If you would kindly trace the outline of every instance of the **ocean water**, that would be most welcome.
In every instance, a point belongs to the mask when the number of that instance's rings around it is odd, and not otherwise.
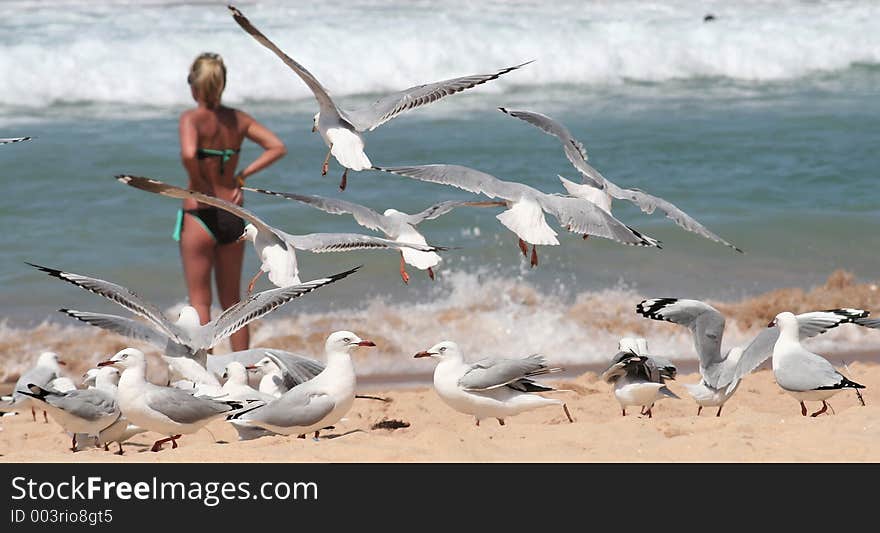
[[[413,85],[536,60],[500,79],[401,116],[366,135],[367,152],[377,165],[445,163],[466,165],[549,192],[564,192],[556,175],[578,179],[556,140],[496,110],[500,106],[533,110],[559,118],[586,147],[592,164],[617,185],[638,188],[669,200],[747,253],[743,254],[684,231],[656,212],[652,217],[618,201],[614,215],[640,231],[664,241],[663,250],[630,248],[597,238],[586,241],[559,228],[561,246],[539,248],[540,266],[531,270],[493,209],[461,209],[421,226],[430,243],[449,246],[435,283],[414,268],[409,286],[400,282],[394,253],[298,254],[304,280],[364,264],[355,276],[294,302],[263,321],[253,341],[315,350],[330,328],[354,329],[364,336],[379,335],[391,345],[364,366],[377,373],[412,372],[416,364],[404,356],[446,338],[465,341],[473,350],[542,351],[565,363],[590,363],[608,359],[622,334],[611,320],[596,326],[594,318],[627,316],[642,297],[675,296],[731,302],[781,288],[813,288],[841,268],[863,283],[878,279],[880,176],[880,3],[870,1],[624,2],[577,1],[413,2],[379,0],[356,2],[247,2],[237,5],[259,29],[311,70],[344,106],[366,105],[384,93]],[[6,1],[0,30],[0,137],[31,135],[34,141],[0,147],[0,320],[0,360],[25,361],[31,350],[61,345],[90,359],[107,346],[70,346],[69,339],[95,333],[56,312],[59,307],[118,313],[112,303],[34,271],[25,261],[104,278],[126,285],[173,314],[186,298],[177,245],[170,237],[178,202],[122,186],[112,176],[122,173],[150,176],[180,185],[187,183],[179,159],[177,116],[192,103],[185,80],[189,64],[200,51],[220,52],[230,69],[224,102],[248,111],[284,139],[289,155],[249,183],[276,190],[341,197],[379,209],[419,210],[436,201],[472,198],[462,191],[375,172],[351,173],[345,193],[336,188],[342,169],[333,161],[328,176],[319,175],[326,146],[309,131],[317,105],[302,81],[236,25],[221,2],[100,2]],[[295,203],[248,193],[245,204],[272,224],[292,233],[363,231],[351,218],[322,213]],[[695,357],[687,335],[656,341],[682,359]],[[855,334],[853,342],[880,347],[880,334]],[[259,147],[245,142],[241,161],[255,159]],[[249,248],[244,275],[256,272],[259,264]],[[576,311],[588,302],[590,321]]]

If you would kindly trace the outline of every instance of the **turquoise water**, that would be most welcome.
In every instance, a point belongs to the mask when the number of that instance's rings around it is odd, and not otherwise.
[[[876,4],[853,2],[837,10],[820,43],[801,39],[799,26],[787,34],[765,33],[811,13],[812,6],[792,2],[773,12],[761,1],[734,8],[715,5],[721,24],[714,30],[693,22],[685,2],[650,3],[644,25],[634,4],[622,3],[603,13],[591,2],[577,16],[560,20],[538,4],[492,3],[481,23],[450,6],[437,10],[375,2],[335,8],[343,18],[394,16],[395,27],[360,28],[353,47],[340,40],[322,43],[315,18],[297,19],[299,5],[241,7],[254,23],[286,44],[301,44],[309,67],[352,106],[367,103],[387,89],[538,59],[507,78],[404,115],[366,135],[368,155],[378,165],[459,163],[550,192],[563,192],[556,174],[577,179],[555,140],[495,110],[500,105],[537,111],[559,118],[587,147],[591,163],[618,185],[639,188],[669,200],[742,249],[745,255],[681,230],[659,214],[648,216],[617,202],[614,215],[640,231],[663,240],[664,250],[636,249],[560,232],[562,246],[539,248],[541,266],[530,270],[519,254],[514,237],[494,219],[497,210],[462,209],[422,226],[429,243],[450,246],[434,284],[417,270],[409,287],[399,281],[397,254],[375,251],[299,256],[304,280],[364,264],[358,276],[302,300],[296,311],[356,308],[379,297],[401,302],[424,302],[454,291],[453,272],[517,278],[535,286],[571,295],[625,285],[644,294],[730,299],[782,287],[808,287],[822,282],[836,268],[848,269],[861,279],[877,279],[880,147],[880,32],[861,33],[877,10]],[[281,63],[242,33],[222,9],[200,6],[146,7],[139,13],[124,4],[80,5],[63,14],[22,2],[26,7],[1,24],[0,137],[30,135],[34,141],[0,147],[0,250],[0,317],[19,325],[54,316],[58,307],[111,310],[100,299],[30,269],[26,261],[114,280],[167,308],[186,299],[176,243],[170,239],[178,202],[122,186],[112,176],[124,172],[186,185],[177,145],[177,114],[188,105],[184,81],[188,61],[204,48],[220,51],[230,64],[229,103],[253,114],[285,140],[290,154],[250,183],[275,190],[343,197],[379,209],[419,210],[436,201],[471,197],[462,191],[375,172],[352,173],[345,193],[336,189],[341,168],[333,162],[328,177],[319,176],[325,148],[319,137],[308,133],[316,104]],[[350,218],[325,214],[294,203],[248,193],[245,204],[272,224],[292,233],[362,231]],[[123,31],[141,18],[149,19],[153,42]],[[259,267],[250,248],[244,266],[248,276]],[[253,160],[259,148],[246,142],[241,161]],[[455,26],[468,35],[443,49]],[[556,21],[559,31],[535,35],[541,26]],[[658,34],[669,38],[667,54],[657,51]],[[478,24],[495,33],[481,43]],[[55,63],[39,57],[66,49]],[[716,56],[692,44],[715,44]],[[586,44],[577,39],[586,28],[594,29]],[[337,19],[326,30],[336,37],[341,30]],[[561,2],[566,13],[577,11],[575,3]],[[773,34],[763,49],[753,40]],[[301,42],[288,37],[294,31],[304,32]],[[116,55],[99,44],[117,45]]]

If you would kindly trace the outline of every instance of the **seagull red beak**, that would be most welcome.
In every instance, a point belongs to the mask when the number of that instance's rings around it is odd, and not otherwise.
[[[254,365],[250,365],[245,367],[246,370],[257,370],[258,368],[258,367]]]
[[[358,346],[373,347],[377,346],[376,345],[373,341],[365,340],[362,341],[357,343]]]
[[[100,367],[112,365],[117,361],[109,360],[108,361],[104,361],[97,363],[96,367]]]
[[[414,358],[430,357],[436,354],[426,351],[420,351],[414,355]]]
[[[774,319],[767,325],[768,329],[770,327],[774,327],[776,324],[776,320]]]
[[[57,361],[59,365],[66,366],[67,364],[66,362],[62,360],[59,360]]]

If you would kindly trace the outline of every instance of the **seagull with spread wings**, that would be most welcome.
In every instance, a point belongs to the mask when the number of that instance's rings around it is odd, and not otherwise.
[[[313,93],[319,105],[319,111],[314,117],[313,132],[318,131],[329,148],[322,166],[322,175],[326,175],[331,154],[345,168],[339,188],[345,190],[348,169],[358,171],[371,168],[372,164],[365,153],[362,133],[373,130],[388,121],[409,110],[429,104],[449,95],[457,93],[498,78],[527,64],[522,64],[502,69],[494,73],[470,75],[412,87],[383,97],[366,108],[354,110],[345,110],[336,103],[317,79],[302,65],[290,57],[264,35],[237,9],[229,5],[233,18],[243,30],[276,55],[301,78]]]
[[[588,233],[629,245],[660,247],[659,241],[644,235],[624,224],[596,205],[583,199],[547,194],[525,184],[502,180],[491,175],[465,166],[435,164],[431,165],[400,167],[374,167],[374,169],[423,181],[452,186],[471,192],[502,200],[508,209],[496,216],[499,221],[518,236],[520,249],[524,256],[528,257],[527,243],[532,245],[531,266],[538,266],[537,245],[560,245],[555,232],[546,222],[544,212],[551,214],[569,231],[579,234]]]
[[[465,206],[477,207],[504,206],[504,202],[446,201],[435,204],[418,213],[412,215],[393,209],[387,209],[381,214],[365,206],[344,200],[312,195],[305,195],[245,187],[244,189],[300,202],[328,213],[341,215],[346,214],[352,215],[356,222],[362,226],[375,231],[380,231],[395,242],[428,245],[425,238],[415,227],[426,220],[435,219],[450,212],[455,208]],[[405,284],[411,279],[404,267],[409,264],[421,270],[426,270],[429,277],[435,279],[433,268],[442,260],[436,252],[426,252],[410,248],[401,248],[400,275]]]
[[[199,202],[214,206],[227,211],[247,221],[244,232],[241,238],[252,241],[261,263],[261,268],[249,283],[248,293],[252,292],[256,282],[263,273],[268,273],[269,280],[278,287],[300,284],[299,272],[295,253],[296,249],[309,251],[314,253],[335,252],[344,252],[362,249],[379,249],[394,250],[413,249],[424,252],[433,252],[445,250],[445,248],[416,243],[404,243],[367,235],[348,233],[317,233],[302,235],[292,235],[271,226],[249,211],[233,203],[194,191],[177,187],[154,179],[125,175],[119,175],[116,179],[130,186],[153,193],[180,199],[193,198]]]
[[[515,110],[499,107],[500,111],[526,122],[557,138],[562,143],[566,157],[583,176],[583,184],[578,184],[559,176],[563,185],[571,196],[587,199],[601,207],[610,214],[612,198],[626,200],[634,204],[647,214],[651,214],[658,209],[681,228],[727,246],[742,254],[742,250],[713,233],[696,220],[670,202],[637,189],[624,189],[609,181],[593,167],[587,163],[587,154],[583,144],[573,137],[567,128],[557,121],[543,114],[521,110]],[[585,233],[584,238],[588,237],[589,233]]]

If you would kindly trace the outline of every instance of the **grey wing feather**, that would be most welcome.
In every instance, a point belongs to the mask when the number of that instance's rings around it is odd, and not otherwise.
[[[265,351],[265,355],[268,357],[281,369],[284,389],[289,390],[300,384],[312,379],[324,369],[324,365],[320,362],[303,357],[290,354],[283,358],[270,351]]]
[[[775,325],[764,329],[747,345],[733,370],[721,381],[720,385],[728,385],[729,390],[746,375],[753,371],[771,356],[776,342],[779,336],[779,329]],[[824,311],[809,312],[796,315],[799,327],[799,339],[804,340],[825,332],[841,324],[848,323],[860,324],[867,319],[868,313],[859,309],[841,308]]]
[[[630,245],[659,247],[659,241],[646,236],[627,226],[601,208],[589,201],[584,199],[550,195],[542,195],[537,199],[542,208],[554,216],[562,226],[574,233],[594,235]]]
[[[443,247],[438,247],[413,243],[403,243],[373,236],[350,233],[315,233],[304,235],[287,235],[289,242],[296,248],[314,253],[337,252],[365,249],[393,249],[410,248],[425,252],[442,251]]]
[[[517,65],[505,68],[490,74],[478,74],[460,77],[416,86],[382,97],[367,108],[349,111],[346,118],[361,132],[374,129],[395,117],[407,111],[439,100],[449,95],[457,93],[498,78],[503,75],[531,63],[531,61]]]
[[[8,138],[0,138],[0,144],[8,144],[26,141],[33,139],[31,137],[27,136],[28,137]]]
[[[357,267],[345,272],[287,287],[271,289],[254,294],[247,299],[243,300],[228,308],[215,319],[202,327],[200,338],[196,340],[198,344],[197,348],[209,349],[247,324],[273,311],[279,307],[294,299],[309,293],[319,288],[344,278],[361,268]]]
[[[201,203],[207,204],[222,209],[251,223],[261,232],[265,231],[274,234],[280,238],[279,231],[266,223],[261,219],[249,211],[237,205],[219,198],[209,196],[199,192],[181,188],[155,179],[128,175],[116,175],[117,180],[128,185],[149,192],[179,199],[194,199]]]
[[[637,189],[624,189],[609,181],[597,170],[587,163],[587,154],[582,144],[574,138],[566,127],[548,116],[528,111],[499,108],[502,112],[525,121],[537,127],[543,131],[558,138],[563,145],[566,156],[573,165],[591,185],[607,191],[612,197],[629,201],[638,206],[644,212],[651,215],[657,208],[665,213],[668,218],[684,229],[730,247],[737,251],[742,252],[739,248],[729,243],[710,231],[697,221],[668,201],[651,195]]]
[[[196,397],[184,390],[166,387],[157,387],[157,390],[147,392],[145,400],[150,408],[163,414],[175,422],[182,424],[193,424],[227,412],[233,409],[229,404],[209,399]]]
[[[721,371],[720,366],[724,359],[721,354],[721,345],[725,324],[725,318],[715,308],[703,302],[696,300],[669,298],[659,298],[641,301],[636,307],[637,313],[648,318],[667,321],[687,327],[691,330],[696,351],[700,360],[700,368],[704,379],[709,386],[720,388]]]
[[[290,57],[256,28],[251,23],[239,10],[231,6],[228,6],[232,13],[233,18],[239,25],[244,30],[265,47],[272,51],[277,56],[290,68],[297,74],[313,93],[321,108],[323,109],[327,108],[335,110],[337,114],[347,120],[342,110],[338,108],[329,95],[327,91],[313,75],[302,65]]]
[[[511,384],[523,379],[559,370],[549,368],[543,356],[537,354],[521,359],[502,359],[486,358],[474,363],[471,367],[458,381],[459,386],[468,391],[490,390]]]
[[[14,401],[19,401],[24,398],[19,391],[28,391],[28,384],[34,384],[42,388],[46,388],[52,380],[58,377],[57,373],[53,370],[47,367],[41,366],[37,366],[23,373],[16,382],[13,394]]]
[[[68,309],[59,309],[64,313],[71,317],[88,324],[97,327],[131,338],[148,342],[154,346],[164,350],[171,340],[168,336],[141,322],[128,318],[110,314],[94,313]]]
[[[26,263],[52,276],[104,297],[118,304],[132,312],[148,320],[169,337],[177,341],[182,342],[180,329],[169,321],[159,309],[126,287],[104,280],[33,264]]]
[[[110,395],[103,391],[96,389],[78,389],[59,395],[51,394],[45,397],[46,403],[82,419],[92,421],[119,412],[116,400]]]
[[[293,193],[277,192],[264,189],[244,187],[245,190],[258,192],[300,202],[331,214],[351,214],[359,224],[373,230],[386,232],[385,220],[384,216],[365,206],[344,200],[312,195],[302,195]]]
[[[545,194],[535,189],[523,184],[501,180],[494,176],[471,168],[459,165],[432,164],[428,165],[400,167],[374,167],[375,169],[423,181],[453,186],[473,193],[486,195],[490,198],[502,198],[508,200],[516,200],[523,193],[538,195]]]
[[[776,379],[780,386],[788,390],[799,391],[805,391],[831,387],[838,384],[843,380],[843,376],[825,359],[804,349],[795,363],[779,369],[775,374]]]
[[[588,156],[583,144],[573,137],[567,128],[557,121],[543,114],[522,110],[515,110],[499,107],[501,111],[509,115],[527,122],[548,134],[558,138],[563,145],[565,155],[575,168],[597,188],[605,189],[607,180],[591,166],[587,164]]]
[[[417,225],[426,220],[432,220],[450,212],[455,208],[467,206],[472,207],[493,207],[506,206],[506,203],[501,201],[445,201],[433,205],[418,213],[408,216],[409,223],[413,225]]]
[[[295,388],[283,394],[280,398],[261,407],[246,412],[239,416],[235,415],[231,419],[253,420],[280,427],[306,427],[318,422],[329,414],[335,406],[335,402],[327,395],[309,393]]]
[[[614,198],[627,200],[636,205],[647,214],[651,214],[657,209],[663,211],[669,219],[683,229],[732,248],[736,251],[742,253],[741,249],[726,241],[709,230],[696,220],[670,202],[637,189],[622,189],[609,182],[608,191]]]

